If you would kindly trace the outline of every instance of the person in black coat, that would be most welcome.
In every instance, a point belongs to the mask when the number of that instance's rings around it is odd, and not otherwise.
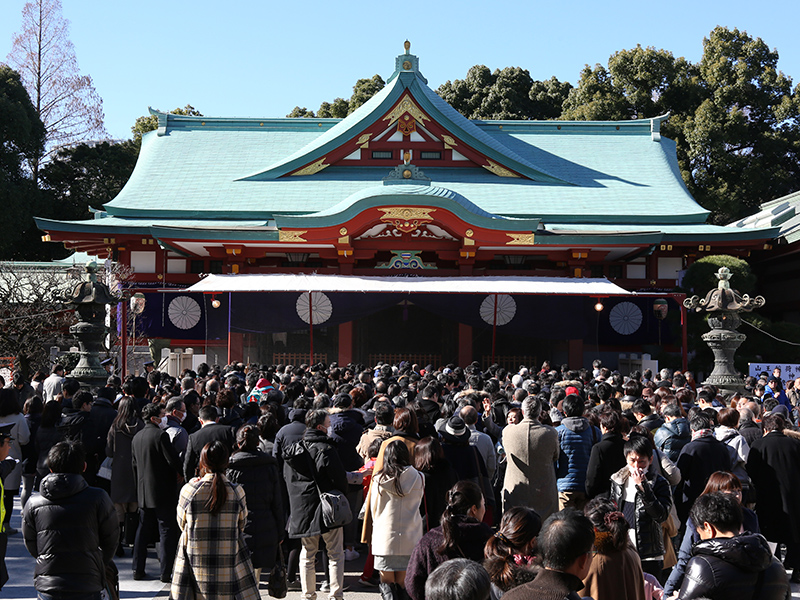
[[[161,569],[161,581],[170,582],[179,536],[176,513],[179,494],[178,483],[182,472],[180,459],[167,434],[160,426],[165,420],[164,409],[156,404],[148,404],[141,411],[146,426],[134,436],[132,443],[132,464],[134,478],[137,482],[137,495],[140,520],[134,543],[133,560],[134,579],[144,579],[148,537],[157,524],[160,538],[159,558]]]
[[[300,539],[304,549],[300,562],[301,583],[303,595],[313,594],[316,587],[315,570],[315,558],[321,536],[328,550],[330,597],[341,597],[344,574],[343,528],[328,529],[323,521],[319,492],[335,490],[345,493],[348,485],[347,474],[332,441],[326,434],[330,425],[330,418],[326,410],[310,410],[306,416],[306,430],[302,442],[298,442],[282,451],[284,462],[284,477],[289,493],[290,513],[288,534],[290,538]]]
[[[444,452],[438,438],[429,436],[424,438],[416,445],[414,455],[414,467],[423,474],[425,483],[425,493],[419,510],[423,516],[423,524],[425,532],[440,525],[441,518],[447,505],[447,492],[458,482],[458,476],[454,468],[445,458]]]
[[[682,478],[675,491],[674,497],[677,511],[681,522],[685,522],[688,517],[690,509],[694,502],[701,494],[711,474],[717,471],[730,471],[732,467],[732,461],[728,446],[714,437],[713,432],[713,425],[709,417],[701,412],[696,412],[690,415],[690,424],[693,439],[682,448],[676,464],[681,473]]]
[[[762,600],[782,600],[788,596],[789,588],[786,573],[777,560],[773,557],[766,539],[761,535],[748,532],[739,533],[742,525],[742,512],[738,501],[728,494],[718,492],[702,495],[695,503],[691,510],[691,518],[694,523],[703,523],[697,529],[701,539],[693,548],[679,595],[680,600],[692,600],[696,598],[718,598],[728,600],[748,600],[755,598]]]
[[[624,440],[620,433],[621,423],[620,415],[610,407],[600,409],[599,415],[600,427],[602,436],[599,442],[593,446],[587,468],[586,485],[587,498],[593,498],[610,490],[610,477],[626,465],[626,460],[623,452]]]
[[[196,476],[201,451],[205,445],[214,441],[222,441],[232,454],[235,444],[234,432],[230,426],[218,423],[219,416],[216,407],[208,405],[200,408],[199,418],[202,425],[200,430],[190,435],[184,458],[183,469],[184,479],[188,481]]]
[[[241,485],[245,492],[248,514],[244,532],[244,536],[258,580],[262,569],[271,569],[275,564],[280,531],[283,526],[283,511],[276,458],[258,450],[259,435],[257,426],[245,425],[237,431],[236,451],[231,455],[226,475],[230,481]]]
[[[105,583],[105,565],[112,561],[119,534],[118,518],[108,493],[98,488],[89,487],[82,475],[85,466],[86,456],[79,442],[59,442],[48,452],[48,463],[52,472],[41,481],[41,495],[31,498],[23,510],[22,529],[25,546],[36,559],[34,586],[39,593],[57,597],[90,597],[95,594],[99,597]]]
[[[797,476],[797,470],[800,463],[800,441],[784,433],[787,425],[781,414],[773,414],[764,418],[763,424],[766,434],[754,442],[749,453],[746,467],[757,494],[756,510],[762,532],[767,539],[773,542],[786,544],[787,551],[784,563],[786,567],[793,569],[792,583],[800,583],[800,515],[798,511],[800,504],[800,480]]]

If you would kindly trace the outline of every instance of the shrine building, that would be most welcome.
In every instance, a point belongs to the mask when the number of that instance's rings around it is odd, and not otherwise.
[[[708,212],[692,198],[681,179],[674,142],[661,136],[660,125],[668,117],[610,122],[468,120],[429,88],[407,41],[384,88],[345,119],[192,117],[153,111],[159,128],[144,135],[135,171],[119,195],[84,222],[35,219],[50,241],[131,266],[134,272],[132,287],[147,297],[140,333],[214,355],[207,361],[299,362],[298,352],[313,360],[366,363],[403,356],[428,364],[463,363],[476,360],[530,364],[547,357],[579,367],[599,354],[680,345],[680,304],[669,294],[690,262],[709,254],[747,255],[763,250],[777,234],[775,225],[717,226],[706,223]],[[663,323],[651,292],[664,296],[674,321]]]

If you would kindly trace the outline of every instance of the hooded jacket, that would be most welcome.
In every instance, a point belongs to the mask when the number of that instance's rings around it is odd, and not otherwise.
[[[586,478],[593,445],[601,439],[601,434],[596,428],[592,427],[586,417],[565,417],[556,429],[558,435],[560,450],[556,469],[557,477],[557,487],[559,492],[574,491],[586,493]]]
[[[737,600],[750,600],[755,597],[761,600],[782,600],[786,597],[789,585],[785,570],[772,554],[765,538],[759,534],[746,533],[730,538],[716,538],[698,542],[692,550],[693,557],[689,560],[679,597],[684,600],[704,597],[714,599]]]
[[[34,576],[34,586],[37,591],[50,594],[63,593],[88,594],[102,591],[105,581],[105,564],[111,561],[117,546],[119,534],[119,525],[117,515],[110,498],[106,492],[98,488],[89,487],[82,474],[52,473],[43,478],[40,488],[41,495],[32,497],[23,510],[22,530],[25,546],[36,561]]]

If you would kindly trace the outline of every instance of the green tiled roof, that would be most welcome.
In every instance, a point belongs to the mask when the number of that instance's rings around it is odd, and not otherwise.
[[[511,121],[468,121],[431,90],[417,68],[418,58],[408,54],[398,57],[397,65],[410,58],[414,67],[408,72],[398,67],[383,90],[345,119],[236,119],[183,116],[159,113],[159,130],[145,134],[135,172],[117,197],[104,206],[107,213],[94,221],[61,223],[38,219],[39,227],[48,230],[143,232],[156,228],[216,231],[253,230],[246,236],[263,234],[268,221],[297,222],[297,217],[307,216],[330,221],[358,202],[397,202],[418,183],[383,185],[389,168],[334,165],[312,175],[281,177],[349,140],[385,114],[405,90],[440,125],[495,162],[526,176],[518,178],[500,177],[482,168],[423,167],[425,175],[430,178],[431,201],[447,201],[470,218],[488,219],[510,229],[542,222],[546,235],[560,235],[551,225],[569,225],[587,232],[596,225],[631,227],[631,234],[671,230],[670,235],[769,237],[770,229],[762,227],[723,231],[704,225],[708,212],[698,205],[685,188],[679,172],[674,143],[658,134],[662,118],[617,122]]]

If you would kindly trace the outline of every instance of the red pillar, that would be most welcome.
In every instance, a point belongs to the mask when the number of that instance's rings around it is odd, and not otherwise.
[[[338,363],[341,365],[346,365],[353,362],[353,343],[354,321],[339,324],[338,337]]]
[[[472,362],[473,358],[472,339],[472,326],[463,323],[459,323],[458,336],[458,343],[459,347],[458,354],[458,365],[463,366],[467,365]]]
[[[568,362],[570,369],[579,369],[583,367],[583,339],[570,339],[568,342]]]
[[[228,364],[235,362],[239,362],[243,361],[244,355],[244,333],[229,332],[228,360]]]

